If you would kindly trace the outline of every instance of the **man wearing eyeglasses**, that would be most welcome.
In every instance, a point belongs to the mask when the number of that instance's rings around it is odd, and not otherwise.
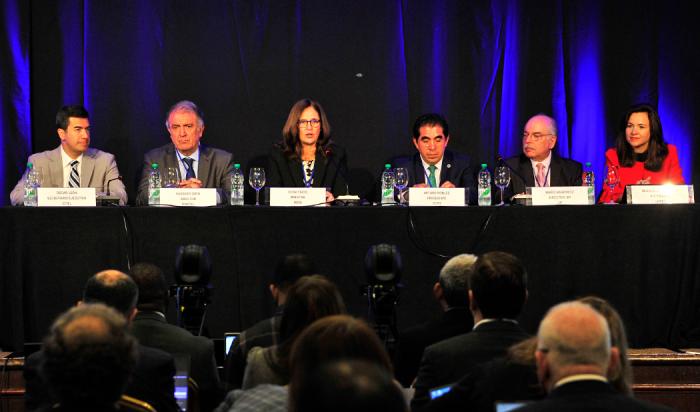
[[[557,133],[556,120],[544,114],[538,114],[529,119],[525,126],[522,138],[523,151],[521,155],[509,158],[506,162],[513,172],[510,185],[503,193],[509,198],[514,194],[524,193],[527,187],[575,186],[582,185],[582,164],[576,161],[558,156],[553,150],[557,141]]]
[[[163,175],[169,168],[174,168],[178,176],[177,186],[181,188],[217,188],[217,203],[224,203],[228,198],[230,190],[229,184],[233,163],[232,153],[199,144],[205,128],[201,112],[193,102],[184,100],[179,102],[172,106],[168,113],[165,124],[170,136],[171,142],[163,146],[152,150],[145,154],[141,179],[139,184],[136,201],[136,205],[148,205],[148,180],[152,164],[157,163]]]

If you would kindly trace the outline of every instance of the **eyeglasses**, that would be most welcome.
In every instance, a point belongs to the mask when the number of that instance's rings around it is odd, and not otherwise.
[[[539,141],[543,138],[547,136],[553,136],[553,134],[545,134],[537,132],[531,134],[527,132],[524,132],[522,136],[523,140],[530,138],[534,141]]]
[[[306,127],[310,126],[314,128],[315,128],[319,127],[321,122],[319,119],[316,119],[304,120],[301,119],[297,121],[297,125],[300,127]]]

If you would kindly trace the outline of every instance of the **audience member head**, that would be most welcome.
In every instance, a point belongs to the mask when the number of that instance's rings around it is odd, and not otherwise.
[[[137,309],[140,311],[156,311],[165,312],[167,307],[168,299],[168,285],[161,269],[156,265],[149,263],[138,263],[131,267],[129,274],[136,284],[138,288],[138,296]]]
[[[59,401],[63,410],[93,410],[108,409],[118,401],[127,384],[136,362],[136,341],[127,331],[127,320],[113,308],[99,304],[85,304],[74,307],[58,317],[52,326],[49,335],[44,339],[43,350],[46,358],[40,367],[40,372],[49,386],[49,390]]]
[[[619,353],[619,364],[613,364],[608,371],[608,378],[612,386],[622,393],[628,394],[632,394],[632,369],[628,357],[628,344],[624,324],[620,316],[613,306],[604,299],[594,296],[587,296],[578,300],[581,302],[590,305],[606,319],[610,332],[611,345],[617,349]]]
[[[560,380],[566,377],[579,374],[592,374],[607,376],[609,366],[618,364],[618,349],[611,347],[610,334],[607,322],[603,316],[589,305],[577,301],[560,303],[550,309],[540,324],[538,332],[538,346],[535,354],[537,366],[538,377],[544,388],[549,391]]]
[[[302,145],[314,146],[317,148],[324,148],[329,144],[331,137],[331,127],[325,112],[319,102],[308,98],[304,98],[296,102],[291,109],[282,131],[282,140],[280,145],[285,155],[290,158],[301,158]]]
[[[63,106],[56,114],[56,121],[57,133],[61,141],[61,145],[66,154],[67,154],[74,160],[88,149],[90,141],[90,125],[88,112],[82,105],[73,105],[69,106]]]
[[[448,124],[446,120],[442,115],[435,113],[428,113],[418,117],[414,123],[412,131],[412,135],[413,143],[424,162],[433,165],[439,163],[442,159],[450,137]]]
[[[195,103],[185,100],[173,104],[168,112],[165,124],[170,136],[172,142],[179,152],[187,156],[191,155],[198,149],[200,141],[205,130],[204,121],[202,113]]]
[[[290,411],[319,412],[331,411],[340,412],[404,412],[408,410],[403,394],[387,370],[379,365],[363,360],[338,360],[326,363],[310,372],[293,390],[290,386]]]
[[[633,167],[637,159],[637,154],[647,154],[644,164],[645,169],[653,171],[659,171],[668,153],[668,148],[664,138],[660,118],[656,110],[650,104],[636,104],[627,109],[621,118],[618,128],[616,140],[616,149],[620,165],[624,167]]]
[[[534,161],[542,161],[546,159],[555,146],[557,141],[557,130],[556,121],[552,118],[544,114],[538,114],[529,119],[525,125],[524,129],[522,142],[524,155]]]
[[[132,319],[136,312],[135,308],[137,303],[138,295],[138,287],[134,281],[129,276],[122,272],[115,270],[104,270],[94,275],[86,282],[83,294],[83,303],[102,303],[115,309],[125,316],[128,320]]]
[[[511,254],[504,252],[497,251],[485,253],[478,258],[469,281],[469,290],[470,308],[474,316],[475,322],[485,319],[514,319],[518,317],[527,297],[527,275],[524,267],[518,258]]]
[[[287,292],[292,284],[297,281],[300,277],[317,273],[317,269],[314,261],[308,256],[304,254],[291,254],[283,257],[278,263],[274,272],[272,282],[269,286],[270,292],[278,305],[283,305],[286,301]]]
[[[468,286],[469,278],[473,272],[474,267],[477,257],[471,254],[460,254],[448,260],[442,268],[439,275],[439,281],[433,286],[433,293],[435,297],[441,304],[444,310],[454,307],[469,307],[468,290]]]
[[[345,313],[345,306],[342,298],[336,286],[326,278],[320,275],[302,276],[290,287],[280,323],[279,343],[276,348],[277,361],[268,357],[269,363],[276,366],[276,372],[283,376],[288,376],[289,370],[289,357],[292,346],[296,338],[305,328],[316,320],[327,316]]]

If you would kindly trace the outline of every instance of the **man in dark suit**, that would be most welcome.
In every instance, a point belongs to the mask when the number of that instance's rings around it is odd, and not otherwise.
[[[522,330],[515,319],[520,313],[527,297],[527,277],[525,269],[516,257],[504,252],[489,252],[479,257],[469,281],[469,303],[475,324],[472,331],[429,346],[425,349],[416,380],[414,397],[412,407],[417,408],[429,400],[429,390],[456,382],[475,365],[504,355],[510,346],[527,338],[527,333]]]
[[[217,203],[223,203],[228,199],[230,188],[230,178],[233,167],[232,153],[199,144],[205,129],[202,113],[194,103],[189,101],[181,101],[172,106],[168,113],[165,125],[173,142],[145,153],[141,179],[138,188],[136,205],[148,205],[148,181],[152,164],[157,163],[162,174],[169,168],[174,168],[179,176],[177,187],[184,188],[217,188]]]
[[[190,377],[198,384],[202,410],[207,411],[214,409],[223,398],[214,355],[214,346],[212,341],[204,337],[192,335],[189,331],[168,323],[165,316],[168,299],[168,286],[161,270],[156,265],[145,263],[140,263],[133,266],[130,271],[130,275],[137,285],[139,290],[139,295],[137,307],[138,311],[132,323],[131,331],[141,344],[146,346],[160,349],[175,356],[186,355],[190,358]]]
[[[519,410],[527,412],[552,411],[609,411],[613,412],[636,411],[667,411],[671,409],[637,400],[617,391],[608,383],[606,376],[608,368],[620,362],[618,348],[611,346],[609,329],[605,318],[588,305],[578,302],[565,302],[552,308],[541,322],[538,333],[538,346],[535,355],[539,381],[549,393],[544,400],[530,404]]]
[[[441,270],[439,276],[439,280],[433,286],[433,295],[438,302],[443,312],[440,318],[405,330],[400,334],[394,356],[394,370],[396,379],[405,387],[410,386],[415,379],[424,349],[428,346],[448,338],[466,333],[473,327],[473,319],[469,310],[468,291],[468,279],[472,272],[477,257],[470,254],[462,254],[449,259]]]
[[[560,157],[553,150],[557,141],[557,128],[555,119],[543,114],[539,114],[529,119],[525,126],[523,134],[523,154],[504,160],[512,170],[511,177],[511,184],[504,190],[504,197],[509,199],[515,194],[525,193],[527,187],[574,186],[582,186],[582,164],[576,161]]]
[[[172,356],[161,350],[147,347],[137,344],[138,359],[130,382],[126,389],[125,394],[148,403],[158,411],[179,411],[178,407],[174,397],[174,383],[173,378],[175,371],[174,361]],[[114,270],[108,270],[97,273],[86,282],[82,301],[78,303],[102,303],[115,309],[130,322],[136,314],[136,304],[138,296],[138,288],[132,279],[124,273]],[[56,401],[49,393],[43,378],[38,372],[40,366],[44,361],[45,353],[41,350],[31,355],[26,359],[23,373],[26,383],[25,404],[26,410],[31,411],[49,407]]]
[[[408,187],[437,187],[446,188],[463,187],[469,189],[470,203],[476,202],[475,170],[470,163],[470,159],[467,155],[456,153],[446,149],[450,139],[448,122],[441,114],[430,113],[419,116],[414,123],[412,131],[412,141],[418,152],[412,156],[394,158],[391,163],[394,168],[406,168],[409,176]]]

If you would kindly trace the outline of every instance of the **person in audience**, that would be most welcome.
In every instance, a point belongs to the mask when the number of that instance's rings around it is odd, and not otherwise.
[[[272,280],[268,286],[270,292],[277,306],[274,315],[257,323],[240,334],[239,338],[235,340],[225,360],[224,371],[224,379],[227,390],[241,388],[249,349],[253,347],[270,347],[278,344],[279,325],[289,289],[300,277],[317,273],[316,263],[306,254],[291,254],[285,256],[277,263]]]
[[[614,202],[621,202],[626,185],[645,184],[683,184],[684,180],[679,162],[677,149],[674,145],[666,143],[664,139],[660,118],[656,110],[650,104],[636,104],[628,109],[621,118],[616,139],[616,147],[608,149],[605,154],[607,168],[617,168],[619,183],[612,188],[605,183],[599,201],[603,203]]]
[[[472,314],[469,310],[468,287],[468,279],[472,272],[477,256],[469,254],[462,254],[449,259],[441,270],[438,281],[433,286],[433,296],[438,302],[443,313],[440,318],[405,330],[400,334],[394,356],[394,366],[396,379],[405,387],[410,386],[415,379],[424,349],[428,346],[448,338],[468,332],[473,326]]]
[[[28,163],[32,163],[34,169],[40,172],[42,187],[56,188],[67,187],[90,187],[95,188],[97,192],[103,192],[119,197],[119,205],[125,205],[127,201],[127,194],[118,169],[114,155],[94,148],[90,148],[90,124],[88,111],[82,106],[78,105],[62,106],[56,114],[56,123],[57,133],[60,140],[60,145],[52,150],[34,154],[29,157]],[[10,194],[10,199],[13,206],[22,205],[24,201],[24,189],[26,177],[26,171]]]
[[[582,186],[582,164],[576,161],[560,157],[554,150],[558,139],[556,120],[544,114],[539,114],[530,118],[525,124],[522,139],[522,154],[504,160],[511,171],[511,184],[504,189],[504,197],[509,199],[515,194],[525,193],[527,187],[574,186]]]
[[[346,179],[347,173],[347,163],[345,150],[334,142],[331,137],[332,129],[325,112],[319,102],[306,98],[296,102],[292,107],[282,131],[282,140],[274,145],[268,159],[267,178],[269,187],[326,187],[326,201],[331,202],[337,196],[346,194],[349,189]]]
[[[190,361],[190,376],[198,385],[203,410],[210,410],[219,404],[223,396],[220,387],[220,381],[214,355],[214,346],[211,340],[204,337],[192,335],[189,331],[169,323],[166,318],[168,299],[168,285],[160,268],[150,263],[139,263],[131,267],[129,274],[137,285],[139,293],[137,307],[138,311],[132,322],[131,331],[141,344],[146,346],[160,349],[175,356],[186,355]]]
[[[303,330],[292,347],[290,358],[291,381],[289,386],[270,384],[261,384],[249,390],[232,390],[216,411],[221,412],[266,411],[264,412],[286,411],[288,403],[294,408],[297,394],[304,390],[307,376],[326,362],[347,359],[361,360],[377,366],[391,375],[392,367],[388,353],[375,332],[362,320],[343,314],[327,316],[319,319]],[[400,388],[395,381],[395,389]]]
[[[486,412],[493,412],[496,401],[509,402],[541,399],[547,394],[538,382],[535,358],[535,353],[537,346],[537,337],[533,337],[512,346],[505,357],[496,359],[476,366],[453,386],[447,394],[432,401],[419,410],[423,412],[451,411],[457,409]],[[609,368],[607,374],[611,386],[620,393],[632,396],[631,384],[633,375],[627,355],[628,347],[624,325],[617,311],[604,299],[593,296],[588,296],[578,300],[596,309],[607,320],[610,329],[611,345],[617,348],[620,354],[619,365]]]
[[[342,412],[407,412],[408,408],[401,390],[396,385],[388,371],[380,366],[363,360],[341,360],[326,363],[306,375],[306,379],[300,382],[294,390],[293,402],[290,406],[290,411],[307,412],[323,412],[327,411]]]
[[[517,257],[504,252],[489,252],[479,257],[469,281],[469,303],[475,324],[472,331],[429,346],[425,349],[416,380],[414,398],[411,405],[416,408],[428,401],[431,389],[455,383],[475,365],[504,355],[509,347],[514,344],[528,338],[528,334],[519,326],[516,319],[522,309],[527,297],[527,275],[524,267]]]
[[[43,343],[44,361],[40,367],[40,372],[44,378],[50,392],[59,403],[49,410],[56,411],[118,411],[117,404],[135,367],[137,354],[135,339],[127,332],[127,320],[115,310],[102,304],[85,304],[70,309],[55,320]]]
[[[633,411],[667,411],[671,409],[641,401],[615,390],[607,378],[609,370],[618,366],[620,358],[619,350],[611,345],[610,330],[604,317],[589,305],[575,301],[562,303],[550,309],[540,324],[537,337],[537,347],[535,356],[539,381],[549,395],[543,400],[531,403],[519,410],[524,412],[537,411]]]
[[[173,356],[161,350],[137,344],[137,362],[125,394],[148,403],[158,411],[179,411],[178,407],[174,397],[174,378],[175,369]],[[85,285],[82,301],[78,305],[85,303],[102,303],[118,311],[130,323],[136,315],[136,305],[138,297],[138,288],[134,281],[127,275],[117,270],[104,270],[89,278]],[[47,391],[45,379],[38,373],[39,367],[46,357],[43,349],[26,358],[23,372],[26,384],[25,401],[25,410],[32,411],[51,406],[56,401]]]
[[[292,345],[303,329],[314,321],[325,316],[344,313],[346,308],[337,287],[330,281],[321,275],[303,276],[290,287],[280,325],[279,344],[268,348],[252,348],[249,353],[242,388],[249,389],[262,383],[285,384],[289,382],[289,357]]]
[[[446,188],[463,187],[469,189],[470,203],[476,203],[476,186],[474,178],[476,170],[471,164],[470,158],[465,154],[455,152],[447,149],[450,138],[449,127],[447,121],[442,115],[433,112],[419,116],[415,121],[412,130],[412,142],[418,152],[413,155],[391,159],[391,165],[395,168],[405,168],[409,174],[408,187],[437,187]]]
[[[230,178],[233,168],[233,158],[232,154],[223,150],[210,147],[200,144],[205,128],[203,116],[196,104],[190,101],[184,100],[173,105],[168,112],[165,124],[172,142],[148,152],[144,155],[143,167],[136,200],[136,205],[147,205],[149,178],[153,163],[157,163],[162,176],[168,168],[174,168],[179,176],[177,187],[184,188],[217,188],[217,203],[223,203],[228,199],[230,192]]]

